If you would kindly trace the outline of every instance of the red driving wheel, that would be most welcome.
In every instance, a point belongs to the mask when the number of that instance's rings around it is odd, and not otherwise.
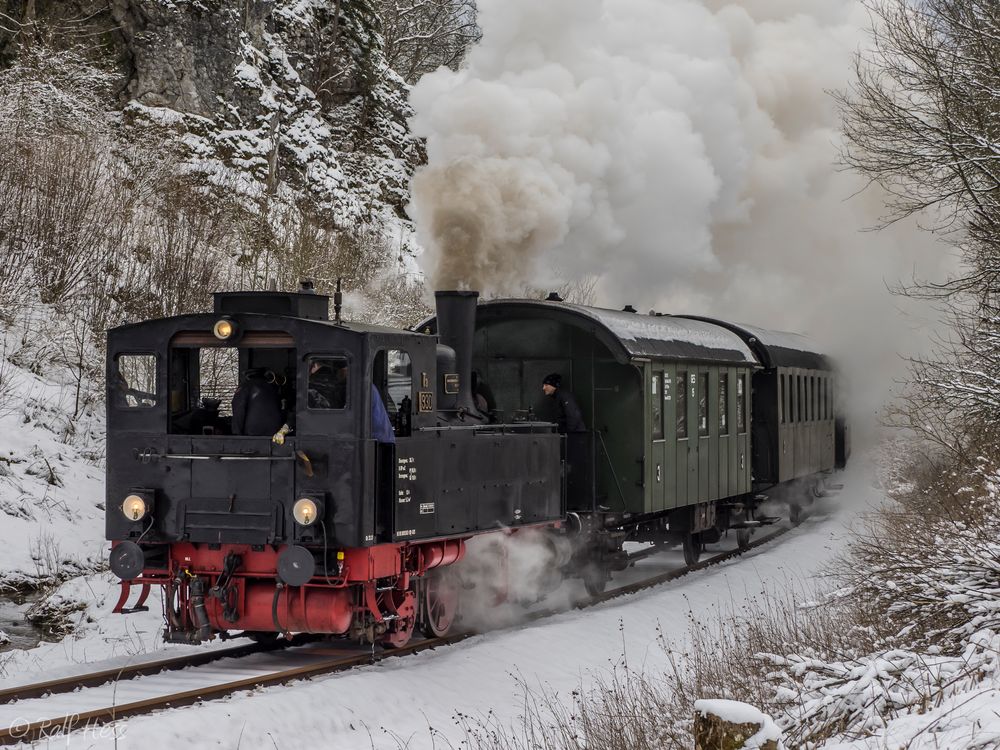
[[[416,620],[416,604],[415,597],[412,591],[405,591],[393,590],[384,593],[382,597],[382,610],[396,617],[389,621],[389,629],[381,639],[382,646],[397,648],[405,646],[409,641],[414,631]]]
[[[422,629],[427,637],[441,637],[447,634],[455,619],[458,609],[460,587],[455,576],[443,571],[438,571],[428,575],[423,586],[423,618]]]

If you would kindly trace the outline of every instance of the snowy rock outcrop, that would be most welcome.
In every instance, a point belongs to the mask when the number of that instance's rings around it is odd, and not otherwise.
[[[380,15],[370,0],[91,0],[13,0],[6,8],[12,29],[0,29],[0,71],[30,45],[43,43],[54,48],[85,48],[120,79],[116,101],[108,106],[124,108],[128,121],[166,131],[182,148],[193,168],[255,199],[287,187],[316,203],[338,226],[403,216],[409,176],[423,152],[406,127],[408,86],[385,62]]]
[[[111,13],[118,23],[134,68],[128,83],[129,113],[138,118],[166,125],[180,136],[192,157],[210,170],[216,164],[234,167],[251,178],[251,191],[273,192],[281,181],[303,190],[342,222],[371,219],[385,208],[401,216],[410,172],[421,153],[406,129],[406,84],[384,62],[378,13],[366,2],[336,3],[317,0],[278,0],[274,2],[200,2],[196,0],[116,0]]]

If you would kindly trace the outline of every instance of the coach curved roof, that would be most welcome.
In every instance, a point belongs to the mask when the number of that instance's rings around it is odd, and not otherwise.
[[[654,316],[560,302],[533,300],[492,300],[477,305],[477,322],[494,319],[540,317],[558,320],[577,327],[590,328],[619,360],[626,361],[636,358],[644,358],[707,362],[743,365],[759,365],[752,351],[739,335],[713,322],[663,315]]]
[[[829,357],[820,351],[820,347],[806,336],[795,333],[770,330],[752,325],[730,323],[725,321],[697,316],[690,316],[690,319],[712,323],[726,328],[736,334],[749,346],[765,368],[784,367],[823,370],[834,370],[833,364]]]

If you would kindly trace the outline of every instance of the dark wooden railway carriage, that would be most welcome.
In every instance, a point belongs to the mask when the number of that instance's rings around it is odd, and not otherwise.
[[[731,330],[751,348],[762,367],[753,376],[754,405],[753,410],[753,466],[754,488],[756,492],[767,492],[779,499],[795,501],[789,493],[801,493],[803,484],[814,484],[823,473],[845,465],[850,453],[850,440],[847,423],[839,397],[841,389],[838,374],[830,358],[820,352],[819,348],[805,336],[706,318],[693,318],[710,322]]]

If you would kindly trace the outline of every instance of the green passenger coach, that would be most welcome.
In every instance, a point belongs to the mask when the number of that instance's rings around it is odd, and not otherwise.
[[[472,367],[493,392],[498,409],[519,412],[523,418],[554,420],[553,400],[542,395],[541,384],[546,373],[558,372],[580,406],[588,431],[582,435],[568,435],[566,451],[569,475],[567,505],[569,511],[605,511],[609,522],[648,517],[648,531],[670,531],[677,541],[688,541],[692,554],[727,521],[746,521],[753,504],[751,462],[752,374],[761,366],[741,337],[713,323],[664,315],[640,315],[630,310],[616,311],[552,301],[502,300],[478,305]]]

